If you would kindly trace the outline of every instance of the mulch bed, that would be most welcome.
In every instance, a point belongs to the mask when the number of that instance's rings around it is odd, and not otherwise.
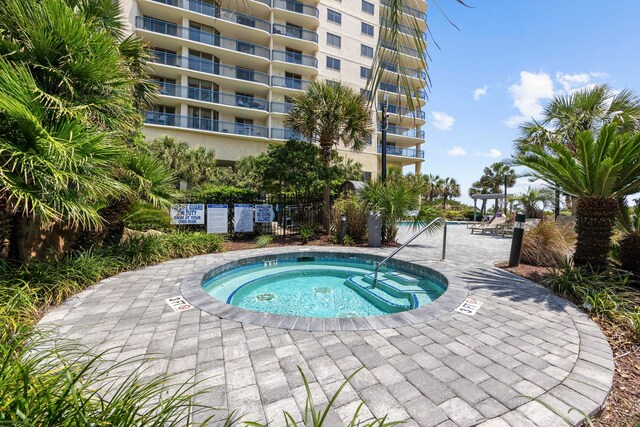
[[[615,365],[615,370],[613,386],[609,397],[602,412],[594,422],[595,426],[608,427],[640,427],[640,342],[637,337],[631,337],[628,332],[606,320],[592,315],[592,319],[599,325],[613,350]],[[506,263],[496,263],[496,266],[540,284],[549,274],[550,270],[545,267],[539,267],[522,264],[517,267],[508,268]]]

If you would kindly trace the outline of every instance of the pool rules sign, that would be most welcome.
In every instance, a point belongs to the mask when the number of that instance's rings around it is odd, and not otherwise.
[[[205,220],[205,209],[204,204],[177,204],[170,207],[171,224],[180,225],[203,225]]]

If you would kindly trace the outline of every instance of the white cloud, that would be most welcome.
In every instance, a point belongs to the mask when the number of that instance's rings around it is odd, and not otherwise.
[[[468,154],[468,153],[464,148],[457,146],[455,146],[450,149],[445,151],[447,155],[456,157],[459,156],[464,156]]]
[[[565,93],[569,94],[594,84],[591,80],[595,79],[601,79],[606,78],[609,74],[602,72],[578,73],[571,74],[560,72],[556,72],[556,80],[560,85]]]
[[[443,130],[450,130],[452,127],[455,120],[452,116],[442,112],[438,112],[434,111],[433,113],[432,111],[433,126],[438,129]]]
[[[476,88],[473,92],[473,98],[475,101],[479,101],[483,96],[487,95],[488,87],[486,84],[484,86],[480,88]]]
[[[532,118],[539,119],[543,110],[542,101],[553,97],[554,93],[554,86],[551,77],[546,72],[534,73],[523,70],[520,74],[520,82],[510,86],[509,91],[513,99],[515,107],[519,110],[520,114],[512,116],[507,120],[506,124],[510,127],[515,127],[523,121]]]
[[[499,150],[495,148],[491,148],[488,152],[484,152],[476,151],[475,156],[480,156],[492,158],[497,158],[502,156],[502,152]]]

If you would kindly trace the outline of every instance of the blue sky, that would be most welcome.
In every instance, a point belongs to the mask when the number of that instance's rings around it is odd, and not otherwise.
[[[467,0],[473,8],[460,7],[455,0],[439,0],[440,5],[460,29],[456,31],[430,1],[429,25],[441,51],[430,41],[430,75],[433,83],[426,108],[426,158],[421,172],[454,177],[461,183],[463,194],[460,200],[471,204],[467,194],[470,184],[481,176],[483,168],[510,155],[517,132],[515,125],[525,118],[539,114],[541,108],[553,94],[574,90],[588,84],[607,82],[615,89],[629,88],[640,92],[640,0],[597,1],[593,0]],[[521,178],[514,192],[523,191],[529,183]]]

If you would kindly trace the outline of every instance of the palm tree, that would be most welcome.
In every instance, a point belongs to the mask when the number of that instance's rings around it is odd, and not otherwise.
[[[347,148],[356,151],[361,151],[365,146],[367,141],[372,135],[372,121],[366,99],[350,87],[341,84],[313,82],[307,91],[293,98],[292,107],[284,121],[286,126],[310,140],[316,139],[320,146],[328,170],[331,166],[331,152],[340,142]],[[324,188],[323,224],[326,230],[330,230],[330,188],[327,182]]]
[[[620,214],[616,226],[623,235],[619,242],[619,253],[620,263],[622,268],[635,274],[640,276],[640,201],[636,200],[636,204],[633,208],[629,208],[625,200],[621,198],[620,209]]]
[[[460,186],[454,178],[446,177],[442,182],[442,193],[443,201],[442,208],[446,210],[446,203],[448,198],[453,197],[458,197],[461,195]]]
[[[553,191],[548,188],[544,188],[528,187],[525,193],[517,195],[514,200],[519,208],[523,210],[527,218],[542,218],[543,216],[545,207],[547,207],[554,197]]]
[[[583,132],[590,130],[596,133],[604,126],[613,124],[618,133],[630,132],[634,133],[640,131],[640,99],[635,92],[626,89],[619,92],[615,91],[605,84],[601,84],[582,89],[567,95],[558,95],[549,102],[544,109],[542,119],[525,122],[520,128],[521,135],[516,141],[516,150],[521,151],[526,150],[528,146],[533,145],[545,146],[551,142],[563,144],[572,152],[576,153],[576,146],[577,136]]]
[[[112,198],[134,191],[118,180],[115,172],[126,158],[127,142],[132,141],[143,121],[138,108],[152,97],[153,90],[143,70],[147,46],[135,37],[124,38],[117,5],[108,0],[44,0],[36,2],[5,0],[0,11],[0,30],[2,37],[0,44],[0,94],[0,209],[4,218],[2,232],[12,234],[12,256],[23,260],[25,253],[21,249],[29,222],[36,220],[40,224],[58,223],[77,228],[99,229],[104,223],[98,209]]]
[[[439,175],[429,174],[426,178],[426,190],[429,202],[433,202],[434,199],[440,197],[442,192],[442,180]]]
[[[546,147],[538,146],[530,146],[527,152],[518,154],[515,158],[515,163],[531,169],[530,176],[545,181],[551,186],[578,198],[576,227],[577,241],[574,263],[580,266],[587,265],[599,269],[607,266],[612,230],[619,208],[617,199],[640,191],[640,134],[617,134],[617,124],[609,124],[601,128],[597,139],[592,130],[582,132],[576,136],[575,153],[563,143],[549,142]]]
[[[492,194],[496,194],[501,193],[502,186],[506,183],[507,187],[513,187],[516,182],[516,173],[511,167],[503,162],[497,162],[489,166],[484,168],[483,175],[479,181],[480,185],[487,188],[490,188]],[[497,211],[499,208],[498,198],[495,202],[495,210]]]

